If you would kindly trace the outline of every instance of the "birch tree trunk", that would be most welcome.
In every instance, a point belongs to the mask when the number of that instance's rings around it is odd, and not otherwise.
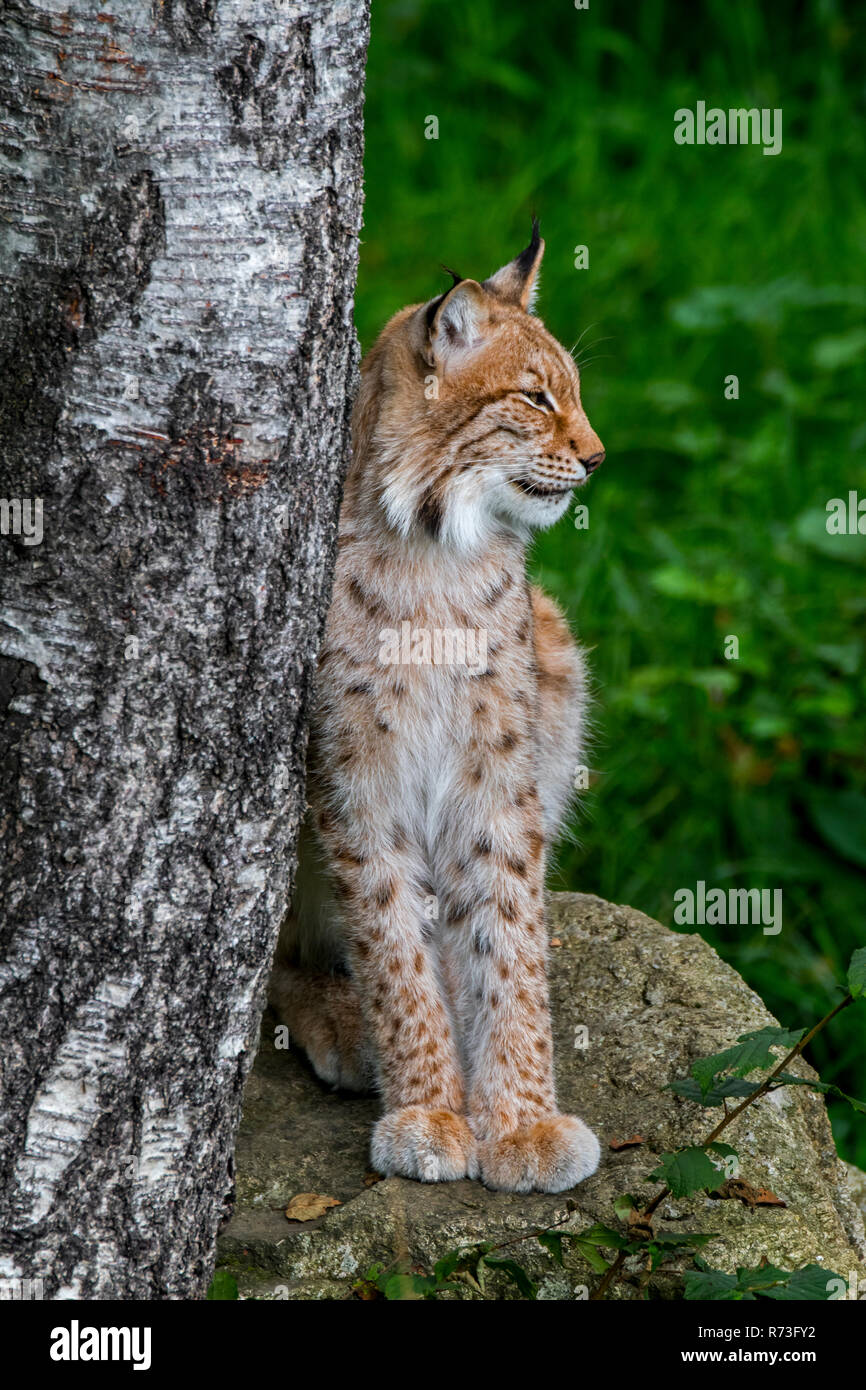
[[[303,793],[306,702],[328,597],[356,358],[352,311],[361,202],[362,86],[368,18],[363,0],[115,0],[5,0],[0,55],[2,190],[0,194],[0,703],[5,714],[0,763],[0,825],[3,841],[0,964],[0,1277],[42,1279],[45,1298],[177,1298],[201,1296],[211,1275],[216,1229],[231,1197],[234,1135],[280,917],[286,905]]]

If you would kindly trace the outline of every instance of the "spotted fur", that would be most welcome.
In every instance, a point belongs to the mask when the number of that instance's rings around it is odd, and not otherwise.
[[[564,1191],[596,1170],[599,1144],[582,1120],[557,1112],[547,988],[543,892],[545,857],[566,809],[583,742],[586,698],[584,660],[555,604],[525,578],[525,547],[532,532],[561,518],[577,485],[603,460],[603,449],[583,410],[575,362],[530,311],[543,245],[535,223],[529,248],[484,283],[464,279],[429,304],[407,308],[390,321],[365,360],[353,428],[353,457],[342,508],[333,596],[319,667],[308,771],[309,814],[292,912],[284,925],[271,997],[322,1079],[341,1087],[377,1086],[384,1111],[373,1132],[372,1160],[381,1171],[429,1181],[479,1175],[492,1188]],[[408,664],[383,659],[383,631],[471,630],[486,637],[486,663]]]

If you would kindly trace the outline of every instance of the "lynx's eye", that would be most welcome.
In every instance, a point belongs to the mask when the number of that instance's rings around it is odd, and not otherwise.
[[[521,393],[528,402],[536,408],[545,411],[553,411],[554,405],[552,401],[545,391],[525,391]]]

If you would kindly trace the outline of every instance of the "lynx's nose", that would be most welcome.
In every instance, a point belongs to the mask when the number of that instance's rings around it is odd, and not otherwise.
[[[603,448],[587,458],[581,458],[581,462],[586,471],[587,475],[591,474],[604,461],[605,453]]]
[[[576,455],[587,476],[597,469],[605,458],[605,450],[601,440],[584,417],[578,424],[574,437],[569,439],[570,446]]]

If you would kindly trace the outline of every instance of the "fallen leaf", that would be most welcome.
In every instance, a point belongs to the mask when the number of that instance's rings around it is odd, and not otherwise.
[[[756,1188],[744,1180],[731,1178],[727,1180],[718,1188],[709,1193],[712,1198],[722,1200],[739,1200],[746,1206],[750,1208],[771,1206],[770,1207],[786,1208],[787,1204],[769,1189],[763,1188]]]
[[[561,947],[562,943],[561,939],[557,937],[551,937],[549,944],[553,948]]]
[[[341,1205],[339,1200],[329,1196],[313,1193],[302,1193],[293,1197],[285,1211],[286,1218],[291,1221],[304,1222],[313,1220],[323,1215],[328,1209]]]
[[[608,1147],[614,1151],[618,1151],[633,1147],[639,1146],[646,1142],[644,1136],[636,1134],[629,1138],[622,1140],[610,1140]]]
[[[627,1215],[627,1224],[630,1236],[636,1239],[649,1240],[653,1238],[654,1232],[651,1219],[644,1216],[642,1212],[636,1208],[631,1208]]]

